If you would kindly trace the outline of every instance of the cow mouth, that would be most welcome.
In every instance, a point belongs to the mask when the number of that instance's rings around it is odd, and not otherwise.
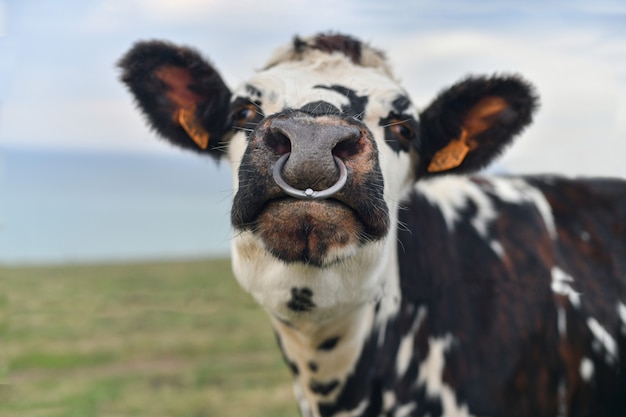
[[[371,228],[353,208],[335,199],[317,200],[302,200],[289,197],[283,197],[269,200],[259,214],[254,227],[255,232],[261,239],[269,252],[276,257],[288,263],[301,262],[316,266],[327,266],[350,256],[358,246],[372,238]]]
[[[387,205],[383,197],[384,183],[376,158],[367,155],[360,158],[346,161],[347,175],[338,174],[339,179],[328,183],[310,178],[305,181],[291,182],[292,187],[281,186],[273,173],[278,158],[275,153],[252,147],[244,154],[239,172],[239,180],[231,211],[231,222],[236,232],[251,232],[269,254],[286,263],[301,263],[322,267],[343,261],[356,254],[361,247],[385,237],[389,229],[390,219]],[[311,186],[311,191],[324,194],[321,198],[306,193]],[[303,175],[311,175],[315,168],[311,172],[307,171]],[[340,185],[333,190],[334,183]],[[323,193],[330,188],[333,192]],[[295,189],[294,193],[289,192],[291,188]]]

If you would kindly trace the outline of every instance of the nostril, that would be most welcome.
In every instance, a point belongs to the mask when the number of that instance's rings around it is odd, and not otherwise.
[[[359,138],[353,139],[352,138],[339,142],[332,150],[332,154],[343,160],[345,160],[357,155],[360,151],[361,146]]]
[[[266,137],[265,141],[268,147],[269,147],[277,154],[281,156],[287,153],[291,152],[291,142],[287,136],[282,133],[274,131],[269,133]]]

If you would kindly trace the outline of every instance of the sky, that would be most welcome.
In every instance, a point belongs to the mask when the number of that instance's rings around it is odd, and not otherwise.
[[[426,106],[437,92],[468,74],[519,73],[537,86],[543,105],[533,127],[503,161],[513,172],[551,170],[568,174],[626,174],[621,155],[626,154],[626,3],[618,0],[568,1],[535,0],[512,2],[490,0],[458,1],[421,0],[416,1],[332,0],[300,1],[267,0],[261,3],[249,0],[28,0],[4,2],[4,37],[0,42],[0,145],[21,147],[170,152],[169,148],[153,139],[118,79],[115,62],[136,40],[159,38],[194,46],[214,62],[232,88],[258,69],[274,48],[289,41],[296,34],[309,34],[330,30],[353,34],[387,51],[391,62],[418,106]]]
[[[352,0],[288,0],[63,0],[0,0],[0,159],[3,149],[38,152],[80,152],[127,155],[166,155],[172,158],[191,158],[156,138],[146,127],[127,90],[121,85],[115,62],[139,39],[164,39],[194,47],[213,62],[231,87],[235,87],[260,67],[275,48],[289,42],[294,35],[308,35],[330,30],[350,34],[386,51],[391,65],[418,107],[424,107],[439,91],[469,74],[520,74],[536,86],[542,105],[534,123],[496,165],[496,170],[512,173],[556,173],[574,175],[626,176],[626,2],[619,0],[530,0],[522,1]],[[7,210],[7,181],[13,181],[7,170],[11,153],[4,153],[4,176],[0,176],[0,218]],[[207,176],[221,175],[227,167],[206,168]],[[82,170],[88,175],[89,165]]]

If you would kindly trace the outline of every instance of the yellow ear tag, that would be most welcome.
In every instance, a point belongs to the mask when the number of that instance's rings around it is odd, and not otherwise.
[[[209,133],[204,129],[195,116],[195,109],[181,108],[178,113],[178,122],[194,142],[203,150],[207,149],[209,141]]]
[[[470,150],[470,148],[466,142],[467,136],[467,132],[464,128],[460,138],[452,140],[449,144],[436,153],[430,163],[427,170],[431,173],[445,171],[458,167],[466,157]]]

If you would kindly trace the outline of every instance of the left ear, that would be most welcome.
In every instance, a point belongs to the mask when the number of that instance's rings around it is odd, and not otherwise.
[[[419,152],[421,157],[418,175],[423,177],[443,173],[467,173],[474,172],[488,165],[532,120],[532,114],[538,106],[538,99],[532,86],[517,76],[497,77],[470,77],[454,85],[440,94],[420,115],[420,139]]]
[[[217,159],[222,156],[223,140],[228,131],[227,121],[231,93],[216,69],[195,50],[162,41],[143,41],[135,44],[119,61],[118,65],[122,70],[121,81],[125,83],[134,96],[136,102],[152,128],[161,136],[176,146],[203,154],[207,154]]]

